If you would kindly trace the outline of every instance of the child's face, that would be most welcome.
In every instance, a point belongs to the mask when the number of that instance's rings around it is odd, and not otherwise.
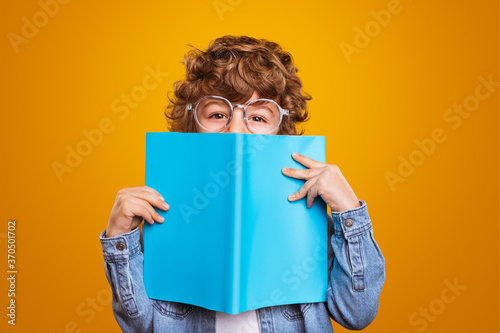
[[[234,108],[232,119],[229,124],[222,130],[217,133],[239,133],[254,134],[248,128],[245,123],[243,115],[243,109],[238,107]],[[208,131],[203,128],[196,123],[197,132],[200,133],[214,133],[209,131]],[[259,98],[258,94],[254,91],[253,95],[248,100],[240,104],[246,104],[248,101]],[[272,132],[266,135],[275,135],[279,132],[279,127]]]

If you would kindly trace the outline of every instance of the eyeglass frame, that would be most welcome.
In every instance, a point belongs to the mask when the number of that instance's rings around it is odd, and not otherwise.
[[[232,119],[233,115],[234,108],[238,107],[243,109],[244,122],[246,126],[252,133],[257,134],[267,134],[272,132],[278,128],[282,121],[283,115],[289,115],[289,110],[281,108],[279,104],[272,100],[263,98],[254,99],[250,101],[244,105],[240,104],[233,104],[227,99],[223,97],[214,95],[205,96],[198,100],[195,104],[189,103],[188,106],[188,110],[190,111],[194,110],[193,114],[196,122],[204,129],[208,131],[214,132],[218,132],[226,128]],[[258,101],[265,101],[270,102],[276,105],[280,112],[280,118],[279,122],[275,128],[270,131],[263,133],[257,133],[252,130],[249,125],[247,121],[246,112],[247,107],[252,103]],[[231,113],[229,118],[226,124],[221,129],[215,130],[211,130],[204,127],[199,121],[197,115],[197,108],[200,102],[208,98],[213,98],[222,100],[228,103],[231,108]]]

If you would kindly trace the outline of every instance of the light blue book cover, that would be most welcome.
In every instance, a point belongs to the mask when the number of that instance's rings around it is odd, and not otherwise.
[[[318,196],[310,209],[306,208],[306,197],[291,203],[287,197],[299,190],[306,180],[286,177],[281,171],[283,167],[306,168],[292,159],[291,153],[295,152],[325,163],[325,136],[262,135],[238,133],[202,133],[152,132],[146,134],[146,166],[145,185],[157,190],[171,207],[168,211],[154,209],[166,219],[162,224],[144,224],[144,281],[148,298],[191,304],[218,311],[234,314],[263,307],[287,304],[321,302],[325,301],[328,278],[327,245],[327,204]]]

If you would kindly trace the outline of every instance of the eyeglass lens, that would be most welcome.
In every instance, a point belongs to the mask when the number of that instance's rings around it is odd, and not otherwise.
[[[246,109],[246,114],[248,126],[251,131],[255,133],[266,133],[275,129],[280,124],[280,110],[275,104],[268,101],[255,101],[248,105]],[[201,101],[197,106],[196,115],[200,124],[208,130],[215,131],[221,130],[228,123],[231,113],[231,107],[226,101],[214,98],[208,98]]]

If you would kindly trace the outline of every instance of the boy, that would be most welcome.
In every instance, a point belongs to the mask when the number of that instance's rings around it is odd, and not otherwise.
[[[105,272],[113,292],[113,309],[116,320],[124,332],[311,332],[333,332],[330,318],[349,329],[361,330],[372,322],[378,312],[378,299],[385,280],[385,260],[374,238],[366,203],[358,199],[337,166],[316,161],[297,154],[293,158],[308,169],[282,169],[283,175],[306,180],[299,191],[289,196],[290,202],[307,197],[307,207],[311,206],[315,197],[319,195],[331,208],[333,216],[328,216],[328,249],[329,277],[326,302],[282,305],[262,308],[233,315],[218,312],[187,304],[149,299],[146,294],[143,279],[142,231],[138,227],[143,219],[150,224],[164,222],[153,206],[165,210],[170,209],[159,192],[145,186],[121,189],[118,193],[106,228],[100,236],[105,262]],[[296,124],[308,120],[307,100],[312,98],[306,93],[302,94],[302,85],[291,55],[274,42],[243,36],[224,36],[213,41],[206,51],[192,50],[185,56],[186,78],[174,84],[175,100],[171,100],[165,112],[170,132],[206,132],[281,135],[297,135]]]

